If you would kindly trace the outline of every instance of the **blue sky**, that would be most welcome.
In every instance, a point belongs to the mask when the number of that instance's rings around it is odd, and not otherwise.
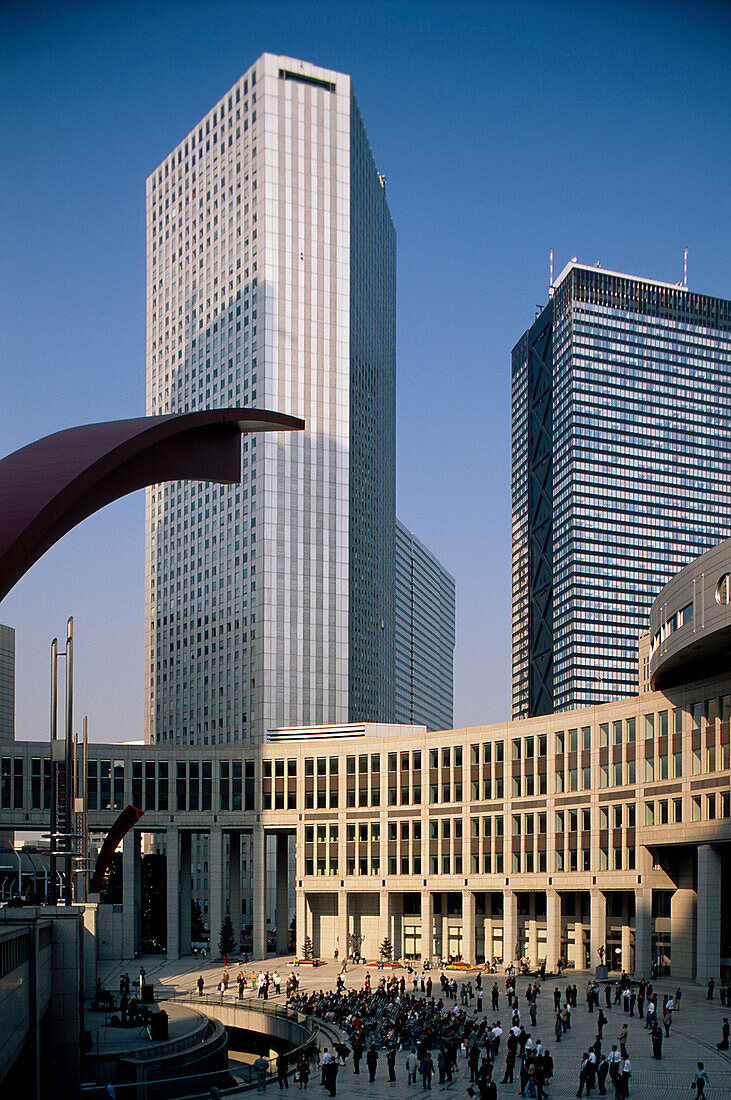
[[[547,296],[549,246],[558,272],[569,258],[670,281],[682,278],[683,246],[688,244],[690,287],[729,298],[731,123],[729,8],[727,2],[439,3],[148,3],[5,3],[0,38],[0,311],[0,455],[72,424],[144,413],[144,178],[262,51],[281,52],[351,74],[379,169],[384,172],[398,239],[398,513],[457,579],[456,725],[504,720],[510,713],[510,350]],[[88,713],[95,740],[142,737],[143,633],[143,498],[138,493],[88,520],[46,555],[0,605],[0,619],[18,629],[18,737],[47,737],[48,647],[71,613],[76,621],[77,715]]]

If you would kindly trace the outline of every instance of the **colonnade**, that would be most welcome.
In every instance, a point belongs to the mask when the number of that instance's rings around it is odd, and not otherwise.
[[[246,832],[252,839],[252,911],[248,921],[252,926],[252,953],[254,958],[267,957],[267,880],[266,829],[244,830],[210,826],[206,829],[187,829],[174,826],[163,830],[166,854],[166,899],[167,959],[174,959],[191,952],[192,840],[194,834],[203,832],[208,834],[208,923],[212,956],[217,956],[219,934],[228,905],[237,945],[241,929],[241,837]],[[124,837],[122,854],[123,888],[122,950],[124,957],[133,957],[141,948],[141,918],[142,898],[141,875],[141,830],[132,830]],[[288,832],[276,830],[276,949],[278,954],[286,952],[288,940]],[[228,840],[228,852],[226,856],[226,836]]]
[[[341,956],[356,949],[364,958],[376,959],[385,938],[391,942],[395,956],[433,959],[454,955],[469,963],[498,960],[502,968],[525,957],[532,969],[544,961],[549,972],[557,970],[558,960],[592,970],[604,959],[610,968],[649,978],[666,953],[670,955],[672,975],[679,979],[704,981],[715,973],[721,948],[721,857],[714,845],[701,845],[688,856],[698,862],[693,874],[682,866],[677,888],[671,892],[669,915],[653,914],[653,889],[640,885],[634,890],[605,891],[592,884],[589,889],[573,891],[550,887],[543,891],[477,891],[463,887],[460,892],[421,889],[418,907],[415,892],[384,889],[380,892],[355,891],[343,886],[327,891],[327,879],[321,879],[324,889],[297,891],[297,947],[300,952],[305,938],[310,936],[316,953],[326,957],[336,950]],[[612,896],[612,915],[608,911],[608,898]]]

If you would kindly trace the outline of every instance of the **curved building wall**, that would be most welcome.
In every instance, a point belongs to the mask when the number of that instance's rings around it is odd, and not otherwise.
[[[696,559],[678,573],[661,591],[653,605],[650,617],[650,675],[653,688],[662,688],[699,679],[731,668],[731,539],[727,539]]]

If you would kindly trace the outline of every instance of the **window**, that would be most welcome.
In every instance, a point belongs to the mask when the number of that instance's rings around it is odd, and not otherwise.
[[[691,820],[695,822],[701,820],[701,796],[693,796],[691,802]]]
[[[582,727],[582,746],[583,750],[591,750],[591,727]]]
[[[645,714],[645,739],[649,740],[654,738],[655,722],[655,714]]]
[[[599,729],[599,745],[601,749],[609,746],[609,723],[601,723]]]

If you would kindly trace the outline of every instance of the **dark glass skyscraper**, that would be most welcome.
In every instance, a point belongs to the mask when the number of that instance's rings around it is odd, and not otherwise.
[[[687,288],[620,274],[571,262],[555,282],[551,299],[512,351],[513,717],[526,717],[600,702],[637,692],[637,639],[647,625],[649,608],[660,587],[689,560],[731,534],[731,302],[690,292]]]

